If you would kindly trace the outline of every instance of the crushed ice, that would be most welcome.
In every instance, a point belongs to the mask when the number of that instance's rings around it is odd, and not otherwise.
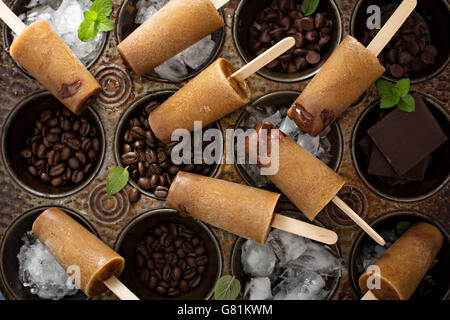
[[[67,296],[73,295],[77,293],[78,289],[62,267],[58,263],[55,259],[30,230],[21,239],[23,244],[17,257],[19,261],[19,279],[25,287],[29,287],[31,293],[37,295],[43,299],[50,299],[57,300]]]
[[[241,250],[241,261],[244,272],[251,277],[246,283],[244,294],[249,300],[321,300],[326,298],[330,291],[327,285],[327,280],[341,277],[346,271],[343,261],[329,247],[287,232],[276,229],[270,232],[265,246],[248,240],[244,243]]]
[[[53,29],[63,40],[77,57],[86,65],[95,57],[98,51],[101,46],[104,33],[100,31],[95,39],[89,42],[83,42],[78,37],[78,29],[81,23],[84,19],[83,12],[89,10],[92,3],[90,0],[33,0],[26,6],[29,10],[18,17],[27,25],[40,20],[47,20]]]

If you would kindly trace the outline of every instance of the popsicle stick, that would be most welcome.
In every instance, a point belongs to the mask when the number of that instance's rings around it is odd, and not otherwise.
[[[257,57],[245,66],[240,69],[230,76],[238,81],[242,81],[249,77],[256,72],[277,58],[295,45],[295,39],[292,37],[287,37],[279,42],[275,45]]]
[[[211,0],[217,10],[224,6],[225,4],[229,2],[229,0]]]
[[[124,300],[141,300],[133,293],[121,282],[114,276],[103,282],[119,299]]]
[[[0,17],[3,21],[12,31],[18,35],[25,31],[27,27],[11,10],[3,1],[0,1]]]
[[[308,223],[295,219],[284,216],[285,215],[275,214],[274,218],[271,225],[275,228],[295,234],[313,240],[323,243],[331,245],[336,243],[338,239],[337,234],[333,231]]]
[[[336,196],[332,200],[333,203],[339,208],[359,226],[376,242],[381,246],[385,246],[385,240],[371,227],[358,215],[349,207],[346,203]]]
[[[385,47],[400,28],[415,8],[417,4],[417,0],[404,0],[395,11],[388,21],[385,24],[382,29],[378,32],[376,36],[370,43],[367,48],[368,50],[376,56],[378,56]]]
[[[369,291],[360,299],[363,300],[380,300],[371,292],[373,291]]]

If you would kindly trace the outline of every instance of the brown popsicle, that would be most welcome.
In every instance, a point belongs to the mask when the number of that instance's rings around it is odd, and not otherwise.
[[[379,274],[374,272],[370,273],[367,271],[360,276],[359,283],[360,288],[363,293],[371,292],[377,299],[384,300],[408,300],[412,295],[422,280],[442,247],[443,241],[443,236],[439,229],[429,223],[423,222],[417,222],[412,225],[390,248],[386,250],[378,260],[372,264],[380,269]],[[372,288],[369,292],[367,282],[372,279],[376,279],[380,280],[380,288],[376,289]]]
[[[346,214],[378,243],[384,247],[385,243],[384,239],[378,234],[359,216],[337,196],[338,191],[344,186],[345,180],[322,162],[304,149],[269,122],[266,122],[260,126],[256,130],[246,141],[246,152],[249,152],[251,145],[258,147],[258,166],[264,167],[261,163],[261,155],[262,151],[259,147],[261,130],[267,130],[267,150],[271,150],[267,157],[278,156],[278,169],[276,173],[268,176],[278,187],[296,206],[303,213],[312,221],[330,201],[337,206]],[[273,149],[272,145],[273,141],[278,141],[278,155],[274,155],[270,154]]]
[[[167,206],[180,212],[227,231],[260,243],[264,243],[271,226],[315,240],[329,244],[337,242],[337,235],[332,231],[303,222],[298,220],[275,214],[274,211],[280,195],[272,192],[226,181],[180,171],[175,178],[170,188],[167,200]]]
[[[124,259],[104,243],[69,216],[58,208],[50,208],[43,212],[33,223],[32,230],[34,234],[50,252],[62,267],[65,271],[70,267],[75,266],[79,268],[80,272],[80,289],[88,296],[96,296],[106,291],[106,285],[117,294],[116,287],[118,290],[125,289],[125,294],[118,293],[119,298],[133,299],[136,298],[131,292],[126,292],[127,288],[118,286],[116,277],[120,275],[124,267]]]
[[[47,22],[43,20],[32,24],[19,34],[12,44],[10,49],[10,53],[13,58],[60,101],[70,110],[75,114],[80,115],[87,107],[90,101],[98,95],[101,90],[101,86],[60,37],[55,33]]]
[[[403,0],[393,14],[367,48],[360,43],[353,37],[348,35],[340,45],[333,53],[291,107],[288,112],[288,116],[295,121],[301,130],[313,136],[317,136],[322,130],[334,121],[353,103],[385,72],[385,69],[376,58],[392,38],[417,5],[417,0]]]
[[[194,129],[194,121],[202,121],[203,128],[208,125],[241,107],[250,101],[251,92],[245,81],[239,81],[230,77],[237,69],[224,58],[220,58],[189,82],[181,89],[167,100],[149,115],[149,123],[156,137],[165,143],[170,143],[173,131],[180,128],[186,129],[192,132]]]
[[[195,43],[224,25],[223,19],[219,13],[211,0],[172,0],[134,31],[123,41],[118,45],[118,49],[126,64],[130,66],[137,75],[143,75]]]

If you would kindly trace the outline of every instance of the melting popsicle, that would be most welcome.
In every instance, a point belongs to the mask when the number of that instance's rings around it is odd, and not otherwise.
[[[376,58],[417,5],[417,0],[404,0],[372,41],[367,48],[349,34],[329,58],[317,74],[303,91],[288,111],[288,115],[302,131],[308,133],[313,136],[317,136],[322,130],[333,122],[373,84],[386,70]]]

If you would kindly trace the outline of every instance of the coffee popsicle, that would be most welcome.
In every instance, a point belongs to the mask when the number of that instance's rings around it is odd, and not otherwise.
[[[17,37],[13,42],[10,48],[10,53],[13,58],[72,112],[77,115],[81,114],[92,100],[100,93],[101,87],[97,81],[59,36],[55,33],[47,22],[43,20],[34,23],[29,26],[21,33]]]
[[[321,161],[305,150],[268,121],[259,126],[256,130],[246,141],[246,153],[251,149],[251,145],[258,147],[253,150],[259,150],[260,138],[262,130],[266,130],[267,144],[267,150],[272,150],[271,142],[278,141],[278,169],[276,173],[268,176],[277,186],[294,204],[303,213],[312,221],[331,200],[339,207],[362,228],[371,235],[374,240],[381,245],[385,244],[384,240],[340,199],[336,196],[339,191],[345,184],[345,180]],[[260,152],[258,152],[259,156],[258,161],[258,166],[263,167],[271,164],[262,165]],[[266,155],[270,158],[271,154]]]
[[[192,132],[194,128],[194,121],[200,121],[204,127],[232,112],[249,102],[251,97],[251,92],[245,80],[250,76],[288,50],[295,45],[295,38],[287,37],[279,42],[246,65],[238,70],[224,58],[220,58],[188,83],[149,115],[149,123],[156,137],[165,143],[171,142],[171,134],[177,129],[186,129]]]
[[[360,290],[366,294],[369,290],[367,281],[380,280],[380,288],[371,288],[370,291],[377,299],[384,300],[408,300],[412,295],[422,280],[442,247],[443,241],[443,236],[439,229],[429,223],[423,222],[416,222],[389,248],[372,265],[379,267],[379,273],[371,272],[367,271],[360,276],[359,281]]]
[[[186,129],[190,131],[194,131],[194,121],[202,121],[202,125],[206,126],[234,111],[249,102],[251,97],[251,93],[246,81],[239,81],[229,77],[236,71],[236,68],[224,58],[220,58],[208,67],[167,100],[149,115],[149,123],[156,137],[165,143],[170,143],[173,131],[180,128]]]
[[[224,21],[211,0],[172,0],[135,30],[124,40],[118,46],[118,50],[128,66],[132,68],[135,73],[141,76],[150,71],[162,63],[174,56],[224,25]]]
[[[33,233],[50,252],[66,272],[71,267],[79,268],[80,284],[80,289],[88,296],[96,296],[106,291],[107,285],[113,292],[117,292],[111,287],[110,283],[119,282],[116,278],[120,275],[124,267],[124,259],[94,235],[65,213],[57,208],[50,208],[43,212],[34,222],[32,228]],[[123,296],[117,295],[121,298],[133,299],[133,295],[130,291],[128,296]]]
[[[274,211],[280,195],[272,192],[226,181],[180,171],[175,178],[170,188],[166,203],[168,207],[212,225],[245,238],[261,243],[265,242],[271,226],[277,228],[304,236],[311,239],[333,245],[337,240],[337,235],[332,231],[307,223],[298,220],[275,214]]]
[[[372,41],[367,48],[349,34],[328,59],[320,70],[300,95],[288,111],[288,115],[302,131],[308,133],[313,136],[317,136],[322,130],[333,122],[373,84],[385,71],[377,57],[414,9],[417,4],[417,0],[404,0]]]

